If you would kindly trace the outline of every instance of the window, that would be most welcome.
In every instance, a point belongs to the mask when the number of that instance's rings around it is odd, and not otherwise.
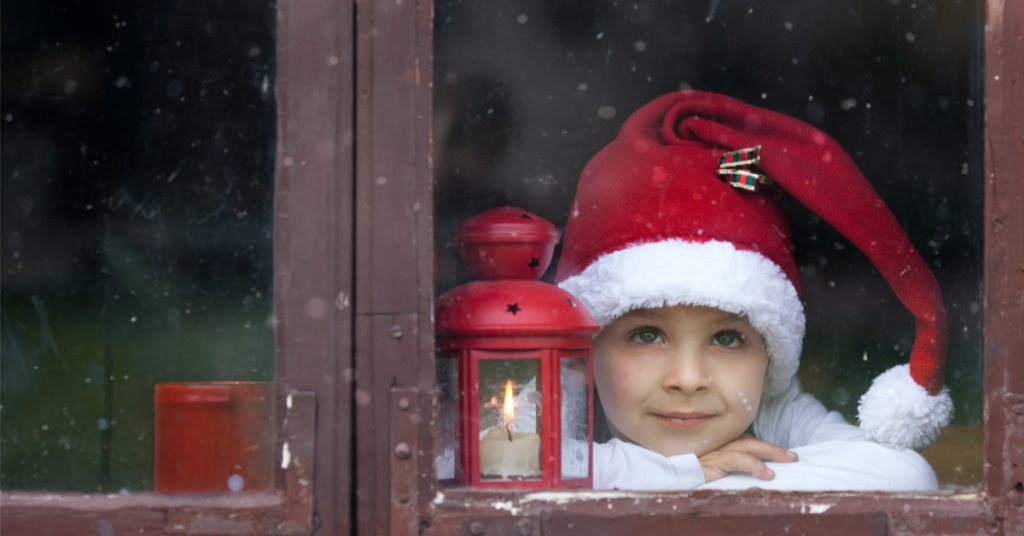
[[[3,321],[3,489],[125,493],[152,489],[154,384],[167,381],[232,380],[265,381],[273,379],[272,253],[273,131],[273,5],[245,6],[235,3],[188,12],[169,6],[144,8],[14,4],[3,9],[22,23],[5,27],[4,149]]]
[[[941,6],[894,2],[792,3],[775,7],[756,2],[554,2],[543,5],[446,1],[436,3],[434,63],[436,220],[439,293],[466,278],[451,242],[456,225],[487,208],[508,204],[536,212],[559,225],[566,223],[582,166],[616,135],[624,120],[645,103],[672,90],[691,88],[718,92],[805,120],[836,138],[868,176],[941,282],[949,318],[950,340],[947,382],[956,405],[956,419],[935,445],[925,451],[946,489],[972,489],[982,478],[982,159],[981,2],[957,2]],[[860,251],[817,216],[793,201],[786,206],[793,232],[808,321],[800,378],[805,389],[855,423],[857,401],[876,375],[907,360],[914,333],[913,320]]]
[[[432,109],[446,110],[442,91],[431,86],[432,16],[453,7],[412,2],[347,5],[325,2],[298,4],[283,2],[278,5],[276,84],[278,127],[274,207],[275,384],[277,389],[279,446],[287,441],[305,462],[301,473],[294,462],[278,474],[278,494],[263,495],[243,504],[220,497],[193,502],[145,494],[119,497],[3,492],[3,529],[62,527],[53,523],[87,523],[101,533],[134,529],[205,532],[350,533],[558,533],[570,530],[650,532],[697,523],[705,530],[781,529],[916,532],[1020,531],[1023,474],[1012,463],[1024,447],[1016,407],[1021,401],[1024,378],[1010,367],[1011,358],[1024,350],[1024,341],[1012,322],[1021,312],[1015,297],[1024,285],[1016,268],[1024,262],[1017,205],[1023,194],[1009,171],[1022,168],[1019,149],[1020,85],[1010,83],[1024,68],[1024,58],[1012,47],[1024,17],[1016,3],[989,4],[986,14],[984,77],[978,72],[970,83],[984,86],[984,164],[985,212],[980,221],[985,234],[982,322],[984,327],[985,466],[977,493],[932,496],[750,493],[525,495],[520,493],[448,490],[439,496],[432,471],[434,354],[431,319],[436,274],[441,288],[455,284],[459,276],[444,258],[445,227],[460,220],[433,222],[432,165],[441,173],[438,157],[432,155]],[[524,8],[507,12],[512,29],[546,19]],[[497,139],[482,142],[481,156],[503,143]],[[846,255],[830,241],[821,241],[829,255]],[[587,106],[593,124],[613,126]],[[615,102],[615,112],[621,119],[632,107]],[[434,267],[434,235],[442,238]],[[832,102],[825,113],[841,115]],[[438,184],[438,213],[444,197]],[[434,75],[443,77],[438,57]],[[915,30],[915,43],[927,40]]]

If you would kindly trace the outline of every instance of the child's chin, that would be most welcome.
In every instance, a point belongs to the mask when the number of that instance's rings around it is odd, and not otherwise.
[[[688,443],[670,442],[665,444],[657,444],[645,445],[640,443],[636,443],[648,449],[667,457],[692,454],[699,457],[715,450],[722,445],[708,444],[702,443],[698,445]]]

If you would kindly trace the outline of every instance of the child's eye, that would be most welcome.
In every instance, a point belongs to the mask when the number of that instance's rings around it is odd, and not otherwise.
[[[641,344],[655,344],[664,342],[664,338],[662,332],[656,328],[648,327],[645,327],[638,329],[631,334],[630,339],[633,342]]]
[[[740,332],[733,330],[723,330],[714,334],[712,338],[712,344],[729,348],[737,348],[743,345],[745,337]]]

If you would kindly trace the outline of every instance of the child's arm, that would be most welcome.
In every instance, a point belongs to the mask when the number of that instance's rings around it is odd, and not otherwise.
[[[929,464],[917,453],[911,450],[887,447],[866,439],[864,434],[859,428],[848,423],[836,412],[830,412],[814,397],[801,391],[799,383],[795,380],[788,390],[777,397],[764,401],[754,424],[755,434],[762,440],[788,448],[800,454],[800,462],[793,464],[766,464],[775,471],[775,478],[769,481],[758,480],[746,475],[736,474],[702,485],[701,488],[738,489],[757,487],[768,489],[807,490],[925,490],[937,488],[937,480]]]
[[[739,473],[754,475],[762,479],[771,479],[774,473],[765,463],[769,461],[794,462],[797,456],[781,448],[746,435],[698,458],[694,453],[667,457],[640,446],[614,439],[606,443],[594,444],[594,489],[659,490],[678,490],[691,489],[706,482],[716,480],[730,474]]]
[[[911,450],[890,448],[868,440],[850,441],[828,441],[795,448],[800,457],[800,461],[792,464],[767,463],[775,472],[775,478],[766,481],[740,474],[732,474],[718,480],[701,485],[698,489],[745,489],[754,488],[801,491],[844,490],[904,491],[937,489],[937,480],[929,464],[917,453]]]
[[[640,446],[611,438],[607,443],[594,443],[594,489],[661,490],[678,490],[691,489],[705,482],[704,474],[699,461],[694,454],[689,454],[667,457]]]

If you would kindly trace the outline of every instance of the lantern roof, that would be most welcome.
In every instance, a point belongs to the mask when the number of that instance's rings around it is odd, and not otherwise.
[[[469,283],[451,290],[438,300],[436,312],[436,327],[440,335],[452,337],[504,335],[515,336],[581,336],[596,333],[598,327],[583,304],[569,293],[555,286],[538,280],[549,266],[559,235],[554,225],[539,216],[518,208],[502,207],[488,210],[464,222],[459,228],[456,240],[460,247],[462,257],[470,271],[479,281]]]
[[[468,283],[456,288],[443,295],[438,301],[436,312],[436,328],[440,335],[449,337],[482,336],[522,336],[541,335],[588,336],[598,332],[598,326],[582,303],[569,293],[553,285],[539,281],[523,280],[493,280]]]

